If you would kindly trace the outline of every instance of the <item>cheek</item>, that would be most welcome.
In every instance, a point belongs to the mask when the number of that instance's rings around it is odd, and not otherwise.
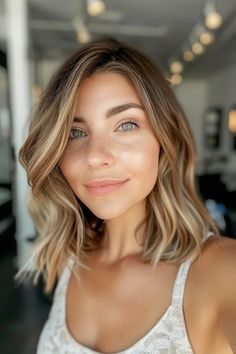
[[[73,190],[73,186],[76,182],[77,179],[78,181],[79,173],[80,169],[78,167],[78,163],[79,163],[77,154],[72,154],[74,153],[70,151],[66,151],[63,155],[60,165],[60,167],[61,171],[65,178],[72,188]]]
[[[159,157],[160,147],[161,146],[157,145],[156,141],[153,141],[153,144],[150,140],[150,143],[146,145],[145,151],[143,165],[143,179],[147,181],[147,184],[151,185],[151,189],[153,188],[156,182],[158,175]]]
[[[130,148],[123,151],[120,156],[124,162],[125,160],[127,167],[136,172],[141,175],[146,174],[147,176],[152,175],[156,178],[158,168],[159,158],[160,146],[156,139],[152,136],[148,136],[144,139],[140,139],[135,141],[128,147]]]

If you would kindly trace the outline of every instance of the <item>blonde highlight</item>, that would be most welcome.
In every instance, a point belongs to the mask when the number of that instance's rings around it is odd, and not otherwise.
[[[69,133],[73,119],[75,99],[80,83],[92,74],[100,72],[114,72],[125,76],[136,89],[144,106],[155,134],[161,146],[158,177],[154,188],[147,198],[148,210],[142,259],[154,265],[161,260],[172,262],[182,262],[188,259],[196,259],[201,251],[201,246],[204,235],[210,230],[218,234],[218,229],[204,205],[197,190],[195,172],[197,160],[196,148],[189,124],[166,79],[157,67],[140,52],[113,39],[108,38],[95,41],[83,47],[60,68],[52,78],[31,121],[28,138],[20,150],[19,158],[27,173],[28,182],[32,189],[30,201],[28,206],[38,233],[34,251],[35,267],[34,282],[37,282],[40,274],[44,275],[46,284],[45,291],[50,292],[65,265],[73,258],[81,266],[85,266],[80,260],[85,251],[97,248],[104,229],[103,221],[99,219],[79,201],[64,178],[59,168],[60,160],[67,145]]]

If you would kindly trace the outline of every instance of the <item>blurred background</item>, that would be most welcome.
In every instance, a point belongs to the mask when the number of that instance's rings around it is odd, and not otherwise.
[[[19,149],[25,139],[30,115],[50,77],[60,64],[83,44],[91,40],[109,35],[135,47],[149,56],[159,65],[170,82],[176,95],[187,115],[197,143],[198,153],[197,179],[200,193],[205,204],[219,225],[222,236],[236,238],[236,0],[66,0],[0,0],[0,281],[1,285],[0,298],[0,354],[35,354],[38,337],[51,305],[51,298],[43,295],[41,283],[35,288],[31,286],[17,286],[13,279],[15,272],[27,261],[35,233],[35,229],[26,208],[28,189],[25,173],[17,160]]]

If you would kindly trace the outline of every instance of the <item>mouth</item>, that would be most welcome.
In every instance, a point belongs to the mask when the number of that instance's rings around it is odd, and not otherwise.
[[[86,185],[87,190],[94,195],[101,196],[109,194],[121,188],[128,180],[122,180],[124,181],[118,180],[105,180],[101,181],[94,181]]]

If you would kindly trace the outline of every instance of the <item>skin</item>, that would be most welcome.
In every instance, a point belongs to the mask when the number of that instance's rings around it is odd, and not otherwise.
[[[82,123],[74,123],[72,129],[75,137],[76,129],[81,129],[84,133],[79,137],[71,139],[64,154],[61,166],[61,170],[74,192],[83,203],[97,216],[106,222],[105,233],[102,242],[104,261],[111,264],[118,261],[127,256],[140,253],[141,249],[135,238],[135,230],[139,223],[146,217],[146,198],[155,185],[158,173],[158,164],[160,145],[155,137],[144,109],[138,108],[131,108],[114,115],[107,119],[105,115],[108,109],[127,103],[135,103],[142,106],[134,87],[121,75],[114,73],[99,73],[92,76],[83,81],[78,91],[75,117],[82,117],[86,121]],[[84,184],[89,181],[101,178],[128,179],[127,183],[118,190],[104,196],[95,196],[88,191]],[[123,125],[130,120],[139,125],[127,125]],[[138,237],[142,237],[140,232]]]
[[[114,353],[122,351],[130,347],[145,335],[160,320],[170,304],[173,288],[179,265],[166,262],[160,262],[152,274],[147,275],[150,270],[147,265],[142,264],[136,259],[126,258],[116,265],[108,266],[101,264],[96,256],[89,259],[88,265],[92,267],[92,272],[80,271],[81,281],[79,283],[73,273],[70,279],[66,302],[67,314],[67,325],[72,336],[80,343],[85,346],[102,353]],[[236,353],[235,331],[236,325],[236,278],[235,274],[236,258],[236,241],[226,237],[214,236],[205,242],[201,257],[192,263],[187,278],[183,301],[183,309],[187,331],[194,354],[231,354]]]
[[[74,192],[83,203],[87,205],[95,215],[105,220],[105,232],[101,242],[101,248],[82,261],[92,268],[92,273],[82,268],[77,270],[81,276],[79,282],[73,272],[69,282],[66,301],[67,326],[74,339],[85,346],[104,353],[113,353],[127,349],[145,335],[160,319],[170,304],[173,286],[179,267],[177,263],[160,262],[153,270],[139,259],[141,248],[134,236],[137,225],[146,217],[146,198],[154,186],[158,173],[158,161],[160,146],[153,133],[145,112],[139,108],[133,108],[114,115],[108,119],[104,117],[109,108],[130,102],[142,105],[134,88],[124,77],[114,73],[98,73],[83,81],[78,91],[75,117],[83,117],[84,123],[74,122],[72,129],[80,129],[84,132],[81,137],[70,140],[61,163],[61,170]],[[191,264],[186,283],[183,305],[187,330],[194,354],[229,354],[236,353],[235,331],[236,323],[236,241],[226,237],[215,236],[205,242],[201,256]],[[90,180],[105,177],[128,180],[127,184],[109,195],[97,197],[91,194],[84,185]],[[127,127],[120,124],[131,120],[137,123],[141,127],[126,131]],[[141,228],[137,236],[141,240],[145,231]]]

